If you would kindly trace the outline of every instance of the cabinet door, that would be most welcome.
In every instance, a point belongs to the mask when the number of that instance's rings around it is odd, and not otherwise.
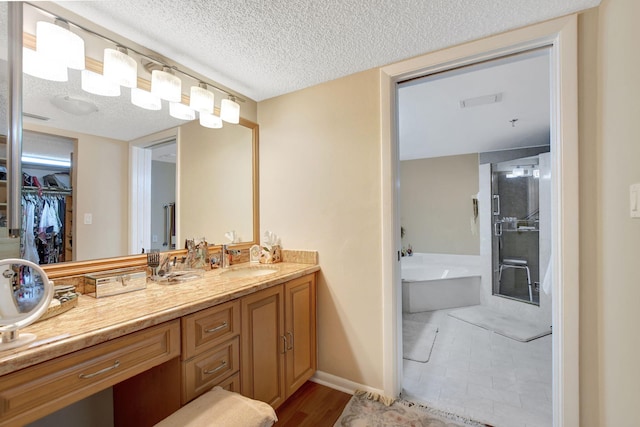
[[[278,285],[255,293],[242,298],[241,307],[242,324],[241,345],[242,358],[241,365],[241,374],[242,394],[248,397],[266,402],[275,408],[285,400],[284,367],[284,354],[286,347],[284,336],[283,285]]]
[[[287,345],[287,351],[285,356],[286,370],[286,384],[287,398],[292,394],[314,374],[317,365],[316,352],[316,292],[315,273],[285,283],[285,333]]]

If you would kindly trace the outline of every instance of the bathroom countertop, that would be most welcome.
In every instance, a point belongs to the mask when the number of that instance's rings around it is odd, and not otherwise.
[[[220,274],[225,270],[216,270],[206,271],[202,278],[174,284],[159,284],[148,280],[146,289],[118,295],[99,298],[81,295],[77,306],[70,310],[57,316],[31,325],[21,330],[21,333],[32,333],[37,335],[36,341],[27,346],[0,352],[0,376],[48,360],[183,316],[317,271],[321,268],[316,264],[303,264],[283,262],[267,265],[277,269],[277,273],[265,276],[237,278],[226,277]],[[268,266],[261,264],[236,264],[231,269],[252,265]]]

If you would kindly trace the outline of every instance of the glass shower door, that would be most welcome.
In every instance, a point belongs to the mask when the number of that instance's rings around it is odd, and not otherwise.
[[[536,156],[492,164],[492,230],[493,294],[539,305],[539,179],[538,158]]]

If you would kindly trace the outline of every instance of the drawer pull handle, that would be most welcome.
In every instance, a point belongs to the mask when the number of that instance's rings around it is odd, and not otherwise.
[[[226,321],[223,322],[223,323],[218,326],[215,327],[210,329],[206,329],[205,332],[206,333],[212,333],[223,329],[227,327],[228,325]]]
[[[92,378],[96,376],[118,368],[120,364],[119,360],[116,360],[113,365],[102,369],[96,372],[88,374],[84,374],[82,373],[77,376],[82,379],[87,379]]]
[[[204,371],[204,374],[208,374],[207,375],[215,373],[221,370],[226,367],[227,362],[223,360],[219,366],[213,369]]]
[[[286,335],[282,335],[283,343],[283,349],[282,354],[286,353],[288,348],[287,339]]]
[[[294,344],[293,338],[293,334],[291,332],[287,332],[287,334],[289,337],[289,347],[288,345],[287,350],[292,350],[294,345],[293,342]]]

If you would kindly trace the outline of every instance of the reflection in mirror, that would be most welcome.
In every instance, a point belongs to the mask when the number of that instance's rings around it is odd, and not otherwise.
[[[72,192],[70,168],[74,144],[72,139],[28,131],[23,131],[22,165],[23,183],[21,200],[23,216],[21,237],[20,257],[38,264],[50,264],[73,259],[73,253],[71,229],[72,213]]]
[[[24,327],[36,321],[49,308],[53,295],[53,283],[49,281],[45,272],[37,265],[31,262],[19,259],[5,259],[0,262],[0,333],[2,337],[0,344],[0,351],[24,345],[35,340],[36,336],[32,334],[25,334],[19,335],[19,329]]]
[[[6,141],[7,143],[9,118],[9,104],[8,100],[9,92],[8,65],[7,57],[8,53],[8,21],[9,10],[7,2],[0,2],[0,26],[3,30],[0,33],[0,258],[15,258],[19,256],[19,242],[15,239],[9,238],[7,225],[8,211],[8,193],[6,160],[8,155]]]
[[[164,251],[176,248],[175,206],[176,194],[176,139],[167,142],[163,142],[150,147],[152,160],[151,173],[151,198],[150,227],[151,241],[149,246],[150,250]]]
[[[253,147],[251,129],[239,126],[226,126],[221,129],[206,129],[194,122],[181,127],[180,140],[180,164],[178,216],[178,235],[182,242],[188,238],[206,237],[209,243],[230,243],[224,237],[226,232],[234,230],[240,242],[251,242],[253,238],[253,198],[251,189],[253,184],[253,164],[249,161],[239,161],[231,162],[227,159],[251,159]]]
[[[81,71],[69,69],[67,82],[47,81],[28,74],[23,75],[23,113],[24,129],[38,135],[44,134],[73,141],[73,156],[65,219],[68,224],[68,246],[60,247],[56,257],[48,256],[47,261],[79,261],[117,257],[136,254],[152,249],[157,250],[181,249],[186,238],[205,238],[211,243],[225,242],[224,233],[234,229],[246,243],[257,241],[257,125],[242,119],[237,126],[225,122],[223,129],[207,129],[197,123],[180,120],[169,115],[169,103],[163,100],[161,111],[151,111],[137,107],[130,102],[132,89],[120,87],[121,95],[115,97],[99,96],[82,90]],[[174,133],[176,154],[173,166],[175,173],[159,170],[171,168],[170,163],[153,161],[152,150],[149,155],[149,165],[142,174],[134,174],[140,162],[134,153],[135,148],[149,148],[139,143],[143,140],[157,143],[153,136],[166,131]],[[53,21],[53,17],[28,4],[24,4],[24,43],[26,51],[36,49],[36,20]],[[88,66],[100,69],[104,47],[113,47],[108,42],[76,29],[85,41]],[[152,70],[144,67],[143,58],[131,52],[130,56],[138,61],[138,84],[149,85]],[[189,86],[199,83],[188,76],[180,75],[183,85],[183,103],[188,103]],[[138,199],[131,198],[131,189],[142,185],[139,179],[145,180]],[[216,92],[216,106],[227,95]],[[48,157],[43,151],[32,155]],[[142,202],[142,193],[149,199]]]
[[[234,230],[240,242],[249,243],[257,240],[257,208],[255,204],[257,197],[256,183],[257,125],[243,121],[244,125],[226,125],[220,129],[204,128],[194,121],[177,128],[151,135],[131,142],[131,173],[130,202],[131,206],[130,253],[141,253],[142,248],[156,249],[158,243],[175,243],[176,248],[183,248],[185,239],[204,239],[211,244],[227,243],[224,233]],[[174,144],[176,148],[175,183],[175,205],[171,206],[170,191],[166,191],[164,200],[155,202],[144,186],[154,174],[152,155],[154,148]],[[164,179],[169,186],[172,179],[165,175]],[[163,226],[162,232],[158,232],[160,222]],[[162,170],[171,169],[165,165]]]

